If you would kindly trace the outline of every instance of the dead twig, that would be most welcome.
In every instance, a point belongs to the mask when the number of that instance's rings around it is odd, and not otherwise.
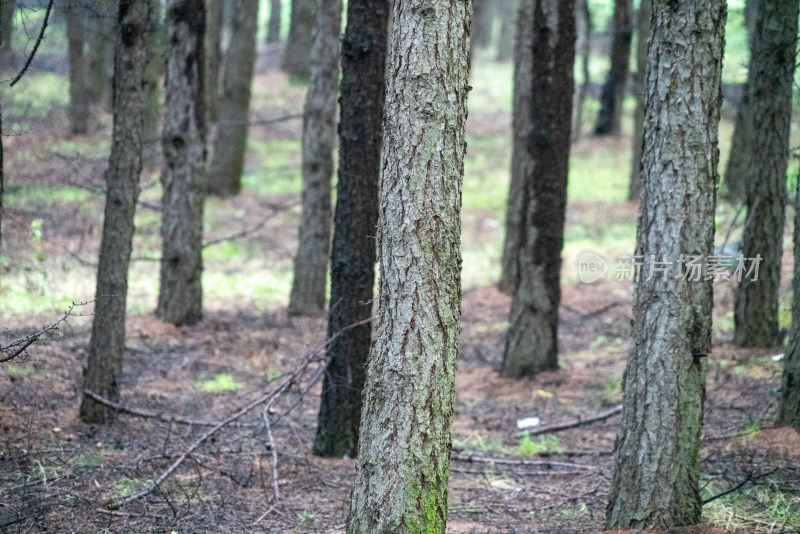
[[[593,423],[602,421],[622,412],[622,405],[618,405],[614,407],[589,418],[584,418],[580,417],[574,420],[566,422],[543,426],[516,433],[515,437],[523,437],[526,433],[531,436],[547,433],[552,433],[588,425]]]
[[[46,326],[38,331],[25,337],[19,338],[4,346],[0,347],[0,354],[4,354],[0,359],[0,363],[4,363],[13,360],[22,354],[32,345],[40,341],[43,336],[50,333],[55,333],[60,325],[67,322],[68,318],[73,315],[73,310],[76,307],[85,305],[95,301],[88,301],[79,303],[72,303],[59,320]]]
[[[277,462],[278,462],[275,444],[271,430],[267,407],[265,406],[262,410],[263,417],[265,425],[270,448],[272,456],[272,468],[273,490],[275,503],[279,502],[280,498],[280,494],[278,480]]]

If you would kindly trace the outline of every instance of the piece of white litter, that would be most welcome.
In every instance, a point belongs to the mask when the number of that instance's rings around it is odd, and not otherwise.
[[[530,418],[518,419],[517,422],[517,428],[521,430],[536,427],[540,425],[540,417],[528,417]]]
[[[783,360],[784,356],[784,354],[779,354],[772,357],[772,361],[776,361],[775,362]]]

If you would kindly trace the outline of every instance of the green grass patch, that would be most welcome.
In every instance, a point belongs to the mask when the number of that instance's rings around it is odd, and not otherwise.
[[[7,188],[4,194],[4,205],[10,208],[29,208],[32,206],[42,206],[67,203],[82,203],[94,198],[94,194],[84,189],[70,186],[62,187],[30,186],[16,186]]]
[[[198,390],[208,392],[232,391],[236,390],[241,386],[235,382],[231,374],[216,374],[213,379],[196,381],[195,386]]]
[[[528,457],[544,453],[563,454],[563,449],[558,438],[552,434],[545,434],[533,440],[527,431],[520,439],[518,449],[518,453],[523,456]]]

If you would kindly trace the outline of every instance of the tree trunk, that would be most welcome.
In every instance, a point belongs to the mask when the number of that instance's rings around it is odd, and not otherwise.
[[[0,0],[0,59],[3,65],[7,65],[12,51],[12,40],[14,25],[14,20],[15,2],[11,0]]]
[[[601,96],[601,105],[594,133],[599,136],[620,134],[621,128],[621,122],[622,110],[627,87],[632,35],[632,0],[615,0],[613,20],[613,40],[611,54],[611,66]]]
[[[282,65],[282,69],[289,75],[292,80],[303,81],[309,79],[310,69],[310,62],[313,32],[315,25],[315,0],[292,0],[290,20],[290,28]]]
[[[241,0],[234,11],[231,23],[231,41],[225,56],[223,97],[219,105],[219,111],[221,118],[218,123],[209,173],[209,190],[211,194],[222,196],[237,195],[241,189],[241,176],[243,172],[248,131],[251,90],[256,54],[256,36],[258,24],[258,8],[259,0]]]
[[[71,130],[72,134],[84,134],[88,131],[89,103],[89,96],[85,87],[86,77],[86,66],[84,52],[84,35],[82,11],[80,3],[76,0],[67,4],[65,8],[67,27],[70,96],[69,115]]]
[[[778,424],[784,426],[790,426],[800,432],[800,189],[798,187],[795,200],[794,243],[794,269],[792,315],[792,326],[790,342],[785,354],[784,362],[782,396],[778,419]]]
[[[346,329],[351,325],[367,319],[372,315],[376,253],[375,232],[369,230],[377,227],[383,126],[388,15],[391,7],[388,0],[348,0],[347,27],[342,46],[341,115],[339,130],[339,168],[333,244],[331,259],[331,302],[328,324],[328,339],[338,336],[327,348],[327,370],[323,385],[314,450],[315,455],[330,457],[357,456],[361,413],[361,400],[371,339],[371,324]]]
[[[119,384],[125,347],[125,329],[128,270],[134,230],[134,216],[139,190],[139,178],[142,167],[142,141],[145,100],[144,82],[147,59],[147,34],[149,3],[135,0],[119,0],[119,37],[117,41],[115,56],[113,141],[106,178],[106,203],[97,279],[96,298],[88,360],[83,387],[113,401],[119,400]],[[113,419],[115,411],[84,396],[79,413],[85,423],[107,423]]]
[[[217,123],[220,113],[220,85],[219,80],[222,57],[221,43],[223,26],[223,4],[218,0],[206,0],[207,24],[205,38],[206,63],[205,68],[205,80],[207,124]],[[230,47],[237,46],[238,38],[231,38]],[[239,6],[237,2],[232,19],[236,18],[235,13],[239,11]],[[240,43],[240,48],[249,46]],[[232,31],[231,36],[238,35]]]
[[[303,180],[302,203],[302,217],[299,229],[299,246],[294,262],[294,276],[289,305],[289,315],[314,316],[324,314],[328,264],[331,248],[331,182],[333,171],[333,151],[336,134],[336,105],[339,71],[339,43],[342,5],[340,0],[317,0],[316,23],[311,57],[312,71],[305,103],[302,144],[302,166]]]
[[[583,125],[583,114],[586,100],[591,82],[590,65],[590,60],[592,44],[592,18],[588,0],[578,0],[576,15],[580,37],[576,46],[580,51],[581,57],[582,83],[575,97],[575,121],[572,138],[573,142],[578,141],[582,135]]]
[[[503,362],[503,375],[514,378],[558,367],[558,309],[560,302],[560,276],[565,216],[571,132],[575,30],[575,11],[573,0],[535,0],[533,13],[531,99],[532,105],[529,115],[527,146],[531,164],[527,168],[520,212],[526,214],[521,228],[517,270],[518,277],[513,296]]]
[[[268,22],[268,27],[266,39],[267,44],[280,42],[281,24],[281,0],[270,0],[270,12]]]
[[[742,99],[737,107],[730,150],[723,180],[722,196],[727,200],[734,203],[744,203],[746,198],[746,190],[745,177],[747,173],[747,147],[751,142],[749,138],[751,134],[753,125],[747,113],[751,112],[749,80],[749,68],[748,70],[748,79],[743,86]],[[756,30],[755,25],[758,0],[746,0],[744,10],[745,24],[750,42],[751,52],[750,62],[752,65],[752,48]]]
[[[792,88],[794,77],[798,4],[797,0],[787,0],[780,2],[758,1],[755,29],[751,39],[751,57],[747,86],[750,95],[744,113],[749,124],[743,152],[747,215],[743,235],[743,253],[745,258],[762,257],[757,280],[747,276],[743,277],[736,291],[734,319],[735,325],[734,343],[748,347],[771,347],[781,343],[778,325],[779,295],[784,222],[787,193],[786,186],[792,99]]]
[[[107,107],[112,106],[111,97],[112,82],[110,72],[113,67],[113,53],[114,39],[113,30],[116,17],[116,2],[112,0],[94,0],[87,5],[87,29],[85,37],[88,45],[87,50],[87,63],[86,88],[91,99]]]
[[[451,436],[455,395],[454,382],[458,347],[461,292],[460,213],[465,144],[469,66],[469,30],[471,2],[460,0],[395,0],[394,5],[393,46],[387,87],[383,175],[379,227],[380,287],[375,339],[368,368],[355,484],[346,532],[353,534],[385,532],[400,533],[444,533],[446,525]]]
[[[492,42],[494,18],[493,0],[473,0],[474,12],[471,28],[471,50],[474,51],[480,48],[488,48]],[[506,2],[511,0],[502,0]]]
[[[715,198],[717,177],[719,108],[726,7],[725,0],[689,0],[682,2],[652,2],[651,32],[646,82],[647,102],[642,170],[644,179],[639,218],[636,254],[644,257],[644,262],[673,262],[668,274],[651,271],[636,282],[633,315],[632,344],[623,381],[624,396],[622,422],[615,446],[615,466],[606,518],[608,529],[670,528],[695,524],[700,518],[702,504],[699,488],[699,452],[705,393],[705,375],[711,347],[712,281],[686,274],[685,259],[694,256],[705,258],[713,253]]]
[[[161,96],[160,85],[160,79],[164,66],[164,30],[161,20],[161,0],[147,0],[149,8],[146,44],[148,57],[145,78],[146,92],[143,122],[143,136],[146,141],[146,146],[152,148],[157,136],[161,108],[160,103]]]
[[[520,0],[504,0],[498,3],[499,13],[501,20],[501,30],[498,41],[497,50],[497,61],[502,62],[507,61],[513,58],[515,47],[515,32],[517,25],[517,16]]]
[[[524,232],[525,214],[522,210],[526,178],[532,171],[533,163],[528,148],[528,142],[532,104],[533,36],[534,18],[533,20],[534,0],[520,0],[517,21],[514,67],[514,88],[512,110],[512,153],[510,186],[507,204],[501,278],[498,287],[503,293],[510,294],[515,290],[519,276],[518,259],[522,236]]]
[[[165,111],[162,143],[164,154],[164,165],[162,171],[163,198],[162,205],[162,251],[159,300],[156,315],[164,321],[177,325],[198,323],[202,316],[202,245],[203,207],[205,192],[206,129],[204,103],[204,44],[205,12],[204,0],[166,0],[166,54]]]
[[[638,201],[640,196],[642,187],[641,168],[642,150],[644,133],[645,97],[645,86],[647,62],[647,45],[651,12],[651,5],[650,0],[641,0],[637,23],[638,28],[637,47],[637,69],[635,84],[636,109],[634,119],[633,151],[631,173],[628,197],[630,201]]]

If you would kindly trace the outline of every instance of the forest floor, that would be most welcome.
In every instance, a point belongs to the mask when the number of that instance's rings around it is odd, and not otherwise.
[[[147,418],[121,413],[111,426],[89,426],[77,418],[90,329],[92,303],[80,306],[49,342],[32,346],[26,356],[0,366],[0,532],[343,532],[356,462],[351,459],[320,459],[311,455],[320,386],[313,383],[326,320],[287,317],[286,306],[299,210],[299,120],[289,119],[252,126],[243,195],[207,201],[206,240],[223,240],[205,250],[205,319],[192,328],[166,326],[151,315],[157,290],[158,212],[143,206],[139,211],[130,286],[128,333],[121,397],[123,406],[151,414]],[[633,249],[637,207],[625,201],[630,138],[583,139],[574,146],[563,278],[559,370],[516,381],[499,377],[510,298],[495,290],[508,178],[510,84],[510,66],[478,62],[469,125],[469,149],[464,187],[464,293],[449,499],[448,533],[598,532],[602,527],[612,469],[611,451],[620,416],[557,432],[527,435],[517,429],[517,420],[537,416],[546,425],[591,417],[619,405],[630,328],[632,284],[609,279],[586,285],[577,279],[575,261],[588,248],[610,258]],[[55,321],[70,302],[92,300],[103,201],[100,188],[109,144],[110,114],[98,108],[89,136],[70,137],[56,75],[33,70],[23,82],[29,85],[2,103],[7,124],[21,135],[5,138],[8,179],[3,229],[0,311],[6,338],[24,335]],[[733,284],[715,286],[714,349],[710,356],[701,470],[704,499],[704,532],[797,532],[800,528],[800,436],[792,430],[772,428],[779,396],[782,346],[771,350],[738,349],[731,345]],[[303,91],[274,70],[274,55],[262,54],[254,87],[253,120],[276,120],[300,113]],[[265,428],[260,406],[210,436],[153,492],[112,512],[104,506],[146,488],[211,427],[177,422],[178,418],[220,422],[292,377],[291,384],[269,411],[274,447]],[[144,202],[158,205],[158,160],[151,158],[142,177]],[[783,269],[782,327],[788,326],[791,232],[788,228]],[[718,243],[722,243],[737,209],[720,205]],[[273,494],[273,466],[277,469],[280,501]],[[49,112],[43,113],[35,98],[46,100]]]

